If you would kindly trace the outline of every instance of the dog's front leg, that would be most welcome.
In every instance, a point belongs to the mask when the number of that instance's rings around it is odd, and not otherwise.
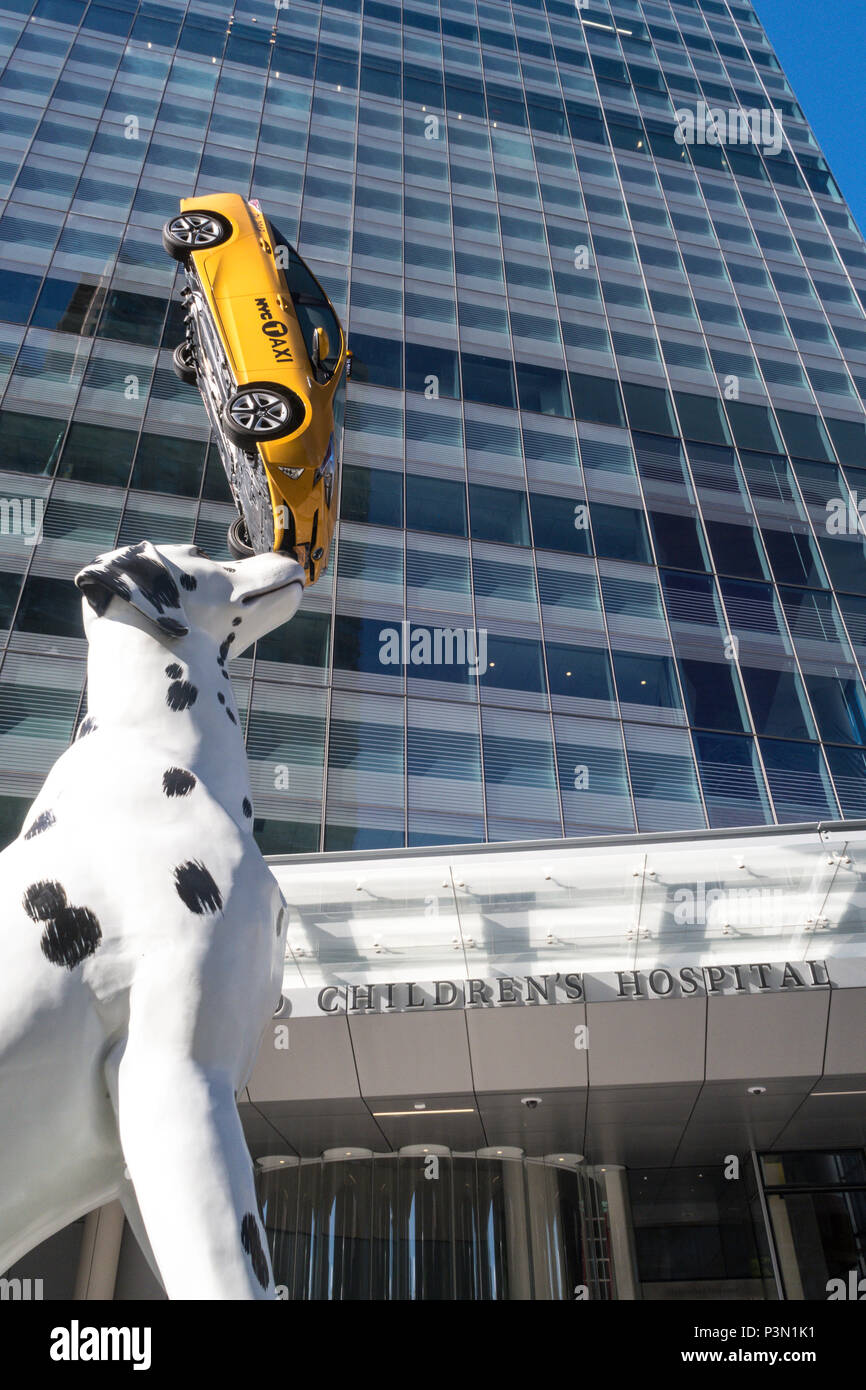
[[[170,1299],[273,1299],[275,1295],[271,1266],[257,1204],[252,1169],[231,1083],[221,1070],[206,1066],[155,1040],[145,1048],[129,1039],[117,1070],[117,1116],[123,1153],[144,1226]]]

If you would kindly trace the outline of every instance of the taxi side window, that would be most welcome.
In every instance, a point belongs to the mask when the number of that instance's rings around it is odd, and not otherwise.
[[[328,341],[328,353],[320,358],[317,375],[321,381],[327,381],[332,375],[339,361],[341,334],[339,322],[322,289],[291,243],[272,225],[274,245],[282,254],[279,261],[293,301],[297,317],[312,365],[316,330],[323,329]]]

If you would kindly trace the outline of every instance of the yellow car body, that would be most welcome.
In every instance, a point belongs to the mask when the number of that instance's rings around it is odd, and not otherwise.
[[[312,584],[326,565],[335,522],[337,479],[335,405],[346,375],[347,352],[344,332],[324,290],[298,255],[256,204],[235,193],[181,199],[180,216],[167,223],[162,237],[167,250],[184,264],[187,273],[188,361],[210,416],[235,501],[246,528],[245,544],[252,552],[270,549],[296,554]],[[266,437],[274,423],[260,403],[269,399],[268,386],[282,392],[287,403],[280,437]],[[222,223],[222,238],[216,245],[196,244],[210,233]],[[262,428],[260,437],[240,437],[239,432]]]

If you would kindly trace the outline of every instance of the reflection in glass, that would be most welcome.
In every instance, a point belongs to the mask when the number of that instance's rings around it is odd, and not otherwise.
[[[363,1150],[331,1150],[321,1159],[267,1159],[259,1162],[257,1184],[278,1288],[293,1301],[328,1300],[572,1300],[578,1287],[585,1286],[590,1299],[611,1299],[609,1236],[602,1191],[593,1172],[572,1155],[553,1155],[546,1159],[523,1159],[518,1149],[453,1155],[433,1144],[375,1156]]]

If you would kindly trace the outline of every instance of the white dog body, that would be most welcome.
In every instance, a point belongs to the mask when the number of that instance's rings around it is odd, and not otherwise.
[[[80,574],[88,639],[88,718],[49,775],[16,841],[0,858],[0,1272],[54,1231],[103,1202],[117,1196],[171,1298],[273,1298],[273,1283],[235,1098],[252,1070],[263,1030],[280,996],[285,940],[283,898],[252,837],[252,809],[245,750],[226,665],[227,659],[294,614],[303,590],[303,572],[295,562],[272,554],[219,566],[188,546],[151,547],[148,543],[106,555]]]

